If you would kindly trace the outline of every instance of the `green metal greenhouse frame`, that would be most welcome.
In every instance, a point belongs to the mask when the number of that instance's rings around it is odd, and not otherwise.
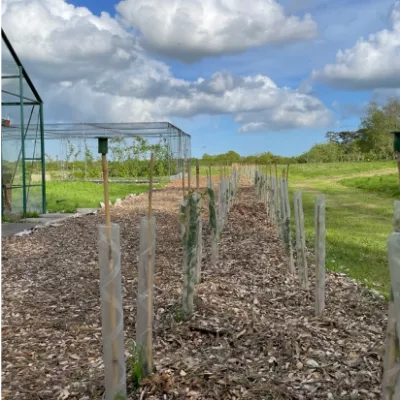
[[[10,187],[11,190],[18,189],[22,189],[22,209],[23,215],[31,211],[28,196],[30,192],[30,188],[41,186],[41,212],[46,213],[46,188],[44,135],[43,102],[40,96],[3,29],[2,30],[2,62],[3,66],[2,71],[2,114],[5,107],[19,107],[19,115],[16,119],[20,122],[16,124],[20,132],[20,146]],[[39,108],[38,116],[37,135],[36,139],[40,141],[40,157],[36,157],[36,141],[34,147],[32,157],[27,157],[26,150],[26,146],[27,134],[30,128],[33,112],[36,106]],[[28,184],[27,179],[27,163],[32,162],[32,174],[34,162],[41,164],[41,184],[32,184],[30,176]],[[3,127],[8,125],[2,121],[2,129],[1,133],[2,147],[2,171],[3,169],[3,143],[13,140],[14,150],[16,146],[15,137],[10,139],[7,135],[7,130]],[[14,178],[20,162],[22,184],[16,184]],[[5,186],[2,172],[2,215],[4,214]],[[32,106],[30,113],[25,115],[25,106]],[[14,90],[7,90],[3,88],[8,85],[12,86]],[[10,59],[3,61],[4,52]],[[7,66],[9,66],[9,73],[7,73]],[[29,114],[29,120],[25,121]]]

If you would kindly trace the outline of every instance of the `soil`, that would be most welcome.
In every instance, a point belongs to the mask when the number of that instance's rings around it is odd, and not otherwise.
[[[204,246],[202,280],[196,287],[195,314],[190,321],[181,321],[179,317],[182,285],[182,252],[178,214],[178,202],[182,197],[181,183],[177,182],[153,193],[153,207],[157,224],[156,267],[154,297],[154,359],[157,372],[142,381],[140,388],[129,394],[130,399],[380,399],[381,372],[385,329],[387,321],[387,304],[381,297],[368,291],[342,275],[326,273],[326,309],[323,318],[314,317],[314,277],[310,273],[310,292],[300,289],[297,277],[288,274],[282,247],[275,228],[269,224],[264,206],[256,197],[254,189],[244,179],[222,235],[219,262],[214,268],[211,264],[209,229],[204,212]],[[104,391],[98,261],[97,256],[97,225],[104,223],[104,214],[84,216],[41,229],[30,235],[2,239],[2,399],[82,399],[102,399]],[[140,217],[146,215],[147,203],[146,195],[126,199],[121,205],[112,208],[112,221],[121,225],[121,258],[126,356],[135,337],[136,296]],[[205,188],[205,179],[201,178],[200,186]],[[311,255],[309,269],[313,269]]]

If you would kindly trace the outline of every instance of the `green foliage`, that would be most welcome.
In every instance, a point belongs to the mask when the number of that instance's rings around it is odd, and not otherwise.
[[[218,233],[217,225],[217,221],[215,205],[215,193],[213,189],[211,188],[207,188],[207,193],[209,197],[209,219],[211,227],[213,230],[215,235],[219,234]]]
[[[39,214],[37,212],[33,212],[29,211],[23,214],[23,218],[39,218]]]
[[[393,152],[393,136],[389,133],[394,130],[400,130],[400,99],[395,97],[390,99],[383,107],[379,107],[376,103],[372,102],[369,107],[366,115],[361,122],[361,127],[364,129],[363,134],[360,139],[360,147],[365,152],[373,152],[385,156],[390,156]]]
[[[204,165],[208,164],[207,163],[208,161],[209,165],[213,164],[211,163],[226,162],[231,163],[236,162],[240,162],[241,158],[239,154],[233,151],[229,151],[226,153],[212,156],[207,154],[204,154],[202,158],[203,164]]]
[[[128,366],[131,380],[135,389],[139,387],[141,379],[144,377],[144,373],[143,364],[144,358],[143,349],[138,346],[135,341],[131,341],[129,349],[130,355],[127,361]]]
[[[179,306],[175,308],[173,314],[174,321],[177,323],[184,321],[184,316],[183,311],[181,307],[182,306]]]
[[[108,166],[110,178],[145,178],[149,176],[149,156],[152,151],[155,157],[155,162],[153,171],[153,175],[163,177],[177,172],[177,165],[176,161],[172,160],[173,155],[168,146],[166,139],[161,139],[158,144],[149,144],[148,141],[141,137],[134,137],[130,143],[124,138],[112,138],[109,142],[109,157]],[[64,164],[64,170],[68,170],[68,179],[77,180],[98,178],[102,178],[102,167],[101,160],[94,157],[85,138],[83,141],[83,160],[78,159],[82,152],[82,148],[76,148],[68,139],[67,144],[67,151]],[[57,179],[61,177],[61,165],[58,159],[54,160],[47,156],[46,161],[46,171],[51,174],[53,179]],[[38,166],[40,169],[40,162]]]
[[[197,238],[197,227],[198,205],[200,198],[196,200],[193,195],[192,191],[188,193],[188,194],[183,205],[181,205],[181,211],[180,218],[185,227],[185,230],[183,236],[183,240],[185,251],[189,258],[188,261],[189,266],[196,254]]]
[[[330,143],[314,145],[307,153],[306,157],[308,162],[323,162],[321,163],[333,162],[342,159],[344,153],[342,148],[340,144],[330,142]]]

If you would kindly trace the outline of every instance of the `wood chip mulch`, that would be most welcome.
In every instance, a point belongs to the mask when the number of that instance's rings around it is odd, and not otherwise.
[[[182,254],[177,210],[181,192],[177,183],[154,193],[154,211],[157,222],[157,244],[154,307],[154,356],[157,372],[149,378],[144,379],[140,388],[129,395],[131,399],[379,399],[385,326],[387,319],[387,305],[381,297],[364,289],[344,276],[327,272],[326,312],[322,318],[314,318],[313,275],[309,293],[300,289],[297,277],[288,275],[281,243],[274,228],[269,225],[264,207],[257,199],[253,188],[242,186],[223,232],[220,248],[220,261],[216,267],[211,266],[209,228],[205,226],[202,282],[197,287],[194,318],[184,323],[179,317],[182,276]],[[2,239],[2,399],[32,400],[102,399],[104,390],[96,226],[104,222],[104,215],[90,215],[63,222],[60,226],[50,226],[26,236]],[[120,224],[126,356],[129,357],[129,344],[135,337],[136,292],[140,217],[146,213],[146,196],[126,199],[119,207],[113,208],[112,221]]]

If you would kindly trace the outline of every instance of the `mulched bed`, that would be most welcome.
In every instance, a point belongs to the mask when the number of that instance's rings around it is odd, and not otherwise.
[[[344,276],[327,273],[327,308],[323,318],[314,318],[312,276],[310,293],[300,290],[296,277],[288,276],[281,244],[274,228],[269,225],[264,207],[257,199],[252,188],[242,187],[223,232],[220,249],[220,261],[216,267],[211,266],[208,227],[204,228],[204,251],[202,281],[197,287],[195,302],[196,313],[191,321],[181,322],[179,317],[182,276],[182,258],[177,211],[181,192],[178,182],[154,193],[154,211],[157,221],[157,243],[155,289],[154,357],[157,370],[129,399],[380,399],[381,367],[388,306],[383,299],[357,285]],[[47,227],[27,236],[3,238],[2,259],[2,399],[103,399],[103,373],[96,226],[105,221],[103,215],[90,215],[64,222],[61,226]],[[121,225],[121,244],[126,352],[129,357],[129,343],[135,336],[137,269],[140,217],[146,214],[146,197],[141,196],[125,200],[120,207],[113,208],[112,220]]]

